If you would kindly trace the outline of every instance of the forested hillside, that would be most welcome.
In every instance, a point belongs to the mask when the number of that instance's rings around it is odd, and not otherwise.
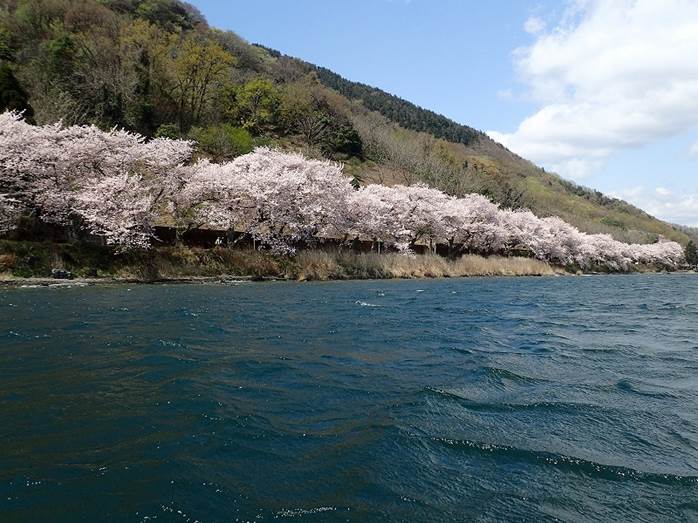
[[[653,242],[660,235],[686,243],[688,232],[653,218],[626,203],[573,184],[543,170],[505,149],[482,133],[372,87],[345,80],[335,73],[258,45],[250,45],[232,32],[212,28],[194,6],[174,0],[0,0],[0,109],[22,109],[27,120],[40,124],[62,120],[66,124],[95,124],[102,128],[121,127],[151,137],[190,138],[197,142],[197,154],[221,162],[251,151],[255,145],[268,145],[344,162],[355,186],[371,181],[387,184],[424,182],[456,196],[478,191],[505,207],[528,208],[540,216],[556,215],[587,232],[607,232],[622,241]]]

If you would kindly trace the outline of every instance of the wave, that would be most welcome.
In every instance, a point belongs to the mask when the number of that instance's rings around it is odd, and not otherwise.
[[[296,517],[300,516],[316,514],[324,512],[336,511],[338,509],[335,507],[323,506],[307,509],[297,508],[299,509],[283,509],[277,512],[276,515],[282,517]]]
[[[453,399],[464,404],[468,409],[476,411],[501,412],[523,411],[534,410],[541,410],[549,413],[554,412],[565,414],[574,414],[581,410],[607,411],[607,409],[601,406],[587,403],[544,401],[525,403],[499,402],[484,402],[476,400],[460,394],[456,391],[427,387],[428,392],[447,398]]]
[[[623,379],[610,386],[614,389],[656,399],[681,399],[680,395],[671,392],[643,390],[629,380]]]
[[[515,382],[524,384],[533,383],[547,382],[548,380],[537,378],[517,373],[500,367],[484,366],[482,369],[488,377],[496,379],[500,381],[504,379]]]
[[[354,303],[363,307],[380,307],[382,306],[378,304],[374,304],[366,302],[360,300],[356,300]]]
[[[593,461],[557,453],[524,449],[512,446],[448,438],[432,437],[433,442],[449,447],[460,449],[471,453],[489,455],[553,467],[559,470],[586,475],[601,479],[620,481],[633,481],[645,483],[652,483],[675,486],[693,486],[698,485],[698,476],[640,471],[632,468],[621,466],[604,464]]]

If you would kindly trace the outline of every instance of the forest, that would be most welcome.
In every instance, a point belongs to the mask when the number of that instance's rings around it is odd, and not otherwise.
[[[201,152],[219,158],[230,158],[250,150],[253,142],[290,135],[301,139],[320,154],[361,155],[361,142],[348,119],[327,99],[333,95],[301,71],[290,72],[284,83],[274,82],[261,50],[246,44],[232,33],[210,29],[198,11],[189,4],[164,0],[126,1],[21,0],[8,3],[0,14],[0,57],[3,61],[0,78],[3,95],[2,109],[22,110],[30,121],[41,123],[91,124],[104,128],[120,127],[150,137],[160,136],[197,139]]]

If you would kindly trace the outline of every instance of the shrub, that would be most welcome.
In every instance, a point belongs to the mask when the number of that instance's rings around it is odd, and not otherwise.
[[[170,124],[162,124],[157,130],[154,137],[159,138],[178,139],[180,136],[179,127],[175,124],[168,123]]]
[[[191,130],[190,137],[198,143],[199,150],[210,156],[215,161],[230,159],[251,152],[253,147],[253,141],[251,135],[247,130],[227,124],[202,128],[195,128]]]

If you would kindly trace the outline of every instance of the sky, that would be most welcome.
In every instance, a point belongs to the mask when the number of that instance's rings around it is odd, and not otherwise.
[[[698,227],[698,0],[500,0],[491,2],[450,0],[259,0],[249,1],[189,0],[203,12],[212,26],[233,31],[252,43],[259,43],[330,69],[351,80],[375,86],[485,132],[518,154],[568,179],[638,205],[651,214],[674,223]]]

